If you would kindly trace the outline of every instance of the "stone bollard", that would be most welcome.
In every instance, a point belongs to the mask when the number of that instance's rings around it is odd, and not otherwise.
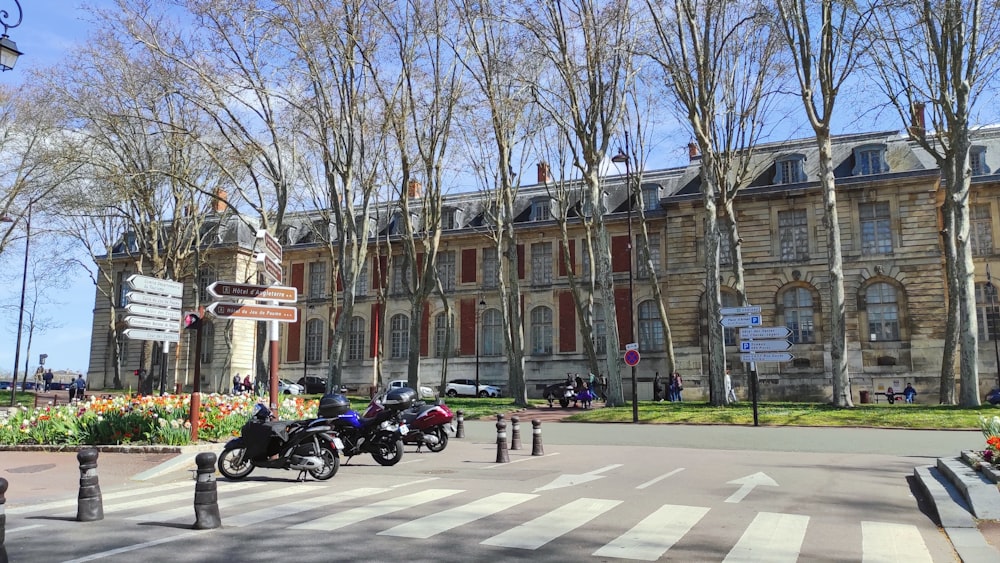
[[[532,451],[531,456],[543,456],[544,452],[542,443],[541,426],[541,421],[535,418],[532,422],[532,432],[533,438]]]
[[[456,413],[456,423],[455,438],[465,438],[464,419],[464,414],[462,410],[458,410]]]
[[[0,563],[8,563],[8,557],[4,543],[5,543],[5,525],[6,519],[4,505],[6,500],[5,497],[5,493],[8,487],[8,482],[5,478],[0,478]]]
[[[511,435],[510,450],[521,450],[521,442],[519,426],[519,418],[516,416],[511,416]]]
[[[197,472],[194,502],[194,508],[196,520],[194,524],[194,529],[213,529],[221,526],[221,518],[218,505],[217,486],[215,475],[216,454],[209,452],[203,452],[196,455]]]
[[[509,462],[509,457],[507,448],[506,431],[506,423],[499,420],[503,415],[498,415],[498,422],[496,423],[497,433],[497,452],[496,463],[505,463]]]
[[[97,471],[97,460],[99,453],[96,448],[87,448],[76,453],[80,469],[80,484],[78,496],[78,507],[76,520],[82,522],[98,521],[104,518],[102,498]]]

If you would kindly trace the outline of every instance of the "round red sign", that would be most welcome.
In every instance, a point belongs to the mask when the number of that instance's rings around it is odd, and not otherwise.
[[[625,352],[624,359],[625,363],[630,366],[635,366],[639,363],[640,359],[640,353],[636,350],[629,350]]]

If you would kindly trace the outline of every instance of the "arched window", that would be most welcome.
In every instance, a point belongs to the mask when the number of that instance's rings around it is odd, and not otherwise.
[[[552,310],[544,306],[535,307],[531,312],[531,331],[532,355],[547,355],[552,353],[552,341],[553,337],[552,326]]]
[[[214,323],[203,319],[200,332],[202,341],[201,344],[201,364],[211,364],[213,359],[213,355],[215,340],[215,330]]]
[[[448,341],[448,335],[449,333],[446,313],[442,312],[435,316],[435,347],[434,351],[435,357],[443,357],[451,355],[446,348]]]
[[[481,343],[480,354],[484,356],[500,356],[503,352],[503,346],[502,319],[499,309],[488,309],[483,312],[482,321],[482,339]]]
[[[397,314],[392,317],[390,321],[390,357],[396,359],[407,358],[409,351],[409,320],[407,316],[403,314]]]
[[[981,340],[993,340],[997,339],[997,332],[1000,331],[1000,296],[997,295],[996,285],[983,283],[976,283],[975,287],[978,328],[978,338]]]
[[[868,321],[868,328],[870,341],[896,341],[900,340],[898,299],[896,288],[887,283],[874,283],[866,288],[866,310]]]
[[[663,352],[665,342],[664,335],[664,328],[654,301],[650,300],[646,300],[639,304],[638,311],[639,347],[642,352]]]
[[[306,324],[306,338],[305,361],[308,363],[318,363],[322,360],[323,346],[324,321],[320,319],[311,319]]]
[[[815,343],[814,324],[814,315],[812,293],[806,288],[798,287],[787,289],[782,295],[782,302],[785,326],[792,332],[788,339],[794,343]]]
[[[602,303],[595,303],[593,307],[592,325],[595,353],[599,355],[604,355],[607,351],[607,328],[605,318],[605,309]]]
[[[365,341],[365,320],[359,316],[354,316],[350,322],[348,332],[348,360],[362,360],[364,355]]]

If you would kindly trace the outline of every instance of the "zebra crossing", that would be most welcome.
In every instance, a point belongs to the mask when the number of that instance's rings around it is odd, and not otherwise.
[[[216,533],[263,524],[272,529],[332,532],[365,522],[377,529],[381,518],[394,515],[381,530],[369,531],[376,536],[420,540],[436,537],[504,515],[504,530],[496,522],[476,528],[493,534],[477,542],[483,546],[531,552],[564,538],[609,526],[629,528],[590,553],[594,558],[645,561],[656,561],[668,556],[698,526],[712,528],[708,520],[722,508],[663,503],[634,522],[624,522],[617,508],[628,501],[610,496],[576,498],[554,506],[545,503],[544,493],[499,492],[490,494],[461,488],[440,487],[441,481],[431,477],[393,486],[361,486],[343,489],[315,482],[289,484],[264,481],[218,482],[218,501],[223,523],[222,531],[191,531],[82,556],[71,561],[89,561]],[[735,545],[719,547],[719,560],[729,563],[763,561],[779,563],[798,561],[812,520],[807,514],[759,512],[749,521]],[[104,495],[104,511],[110,522],[139,524],[193,522],[193,482],[185,481],[114,492]],[[860,521],[862,561],[869,563],[896,562],[919,563],[933,561],[919,529],[913,525],[890,522]],[[64,518],[71,516],[76,498],[7,509],[7,544],[16,542],[19,535],[31,533],[38,525],[25,518],[44,513]],[[508,526],[509,517],[526,514],[521,522]]]

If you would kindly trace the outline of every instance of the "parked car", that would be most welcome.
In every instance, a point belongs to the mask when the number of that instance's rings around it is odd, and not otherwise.
[[[296,383],[304,389],[306,394],[322,394],[326,392],[326,388],[327,380],[324,378],[313,376],[308,376],[299,379]]]
[[[445,393],[448,397],[465,396],[492,397],[497,398],[501,397],[502,393],[500,388],[492,385],[480,384],[477,392],[475,379],[455,379],[450,381],[447,385]]]
[[[437,395],[433,389],[427,386],[421,385],[418,391],[421,399],[434,399]],[[408,381],[404,379],[397,380],[389,381],[388,388],[389,390],[397,388],[409,387]]]
[[[295,395],[302,394],[304,390],[303,386],[292,382],[287,380],[281,379],[278,383],[278,389],[280,394],[290,394]]]

